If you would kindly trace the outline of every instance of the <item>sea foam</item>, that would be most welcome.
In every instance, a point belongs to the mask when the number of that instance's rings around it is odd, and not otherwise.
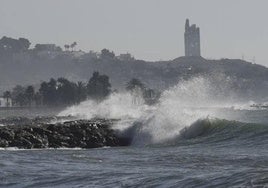
[[[132,143],[137,145],[163,142],[171,138],[179,135],[182,129],[191,125],[199,119],[204,119],[208,117],[219,117],[215,108],[223,108],[227,106],[233,104],[231,94],[223,91],[227,91],[229,86],[228,81],[224,81],[224,79],[219,79],[220,84],[216,83],[214,78],[204,77],[196,77],[186,81],[181,81],[175,86],[163,92],[160,99],[159,103],[153,106],[147,106],[144,102],[134,103],[134,97],[129,93],[114,93],[107,99],[99,103],[89,100],[85,101],[78,105],[70,107],[61,112],[58,116],[66,116],[70,115],[79,118],[90,119],[95,117],[113,119],[119,119],[120,121],[112,127],[117,130],[123,130],[138,124],[140,125],[136,132],[132,133],[134,138]],[[147,136],[147,140],[143,138]]]

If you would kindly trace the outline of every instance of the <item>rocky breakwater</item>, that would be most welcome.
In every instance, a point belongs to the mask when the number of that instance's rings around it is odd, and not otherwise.
[[[60,123],[56,123],[52,124],[42,123],[36,124],[30,123],[27,125],[6,125],[0,127],[0,147],[4,148],[9,147],[14,147],[27,149],[36,148],[62,148],[60,147],[73,148],[77,147],[82,148],[92,148],[108,146],[114,147],[115,146],[125,146],[129,144],[129,143],[126,139],[122,139],[118,137],[115,131],[111,129],[111,125],[113,124],[115,120],[96,120],[84,120],[68,121]]]

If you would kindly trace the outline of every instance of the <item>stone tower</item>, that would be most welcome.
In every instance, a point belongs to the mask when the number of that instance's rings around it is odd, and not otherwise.
[[[187,19],[185,25],[185,31],[184,35],[185,45],[185,56],[201,56],[200,43],[200,30],[198,26],[197,28],[195,24],[191,25],[190,26],[189,19]]]

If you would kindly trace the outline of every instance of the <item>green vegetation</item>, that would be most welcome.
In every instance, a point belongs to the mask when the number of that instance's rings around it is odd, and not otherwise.
[[[95,100],[100,101],[106,98],[111,92],[111,85],[109,81],[109,77],[105,75],[100,75],[98,72],[94,72],[92,77],[90,79],[87,85],[87,93],[89,97],[90,98]]]
[[[18,85],[11,90],[13,91],[5,91],[3,95],[9,105],[12,101],[12,106],[22,107],[43,106],[54,106],[61,105],[66,106],[77,104],[88,99],[94,100],[100,102],[107,98],[112,92],[111,87],[108,76],[99,74],[99,72],[94,72],[92,76],[89,80],[87,84],[80,82],[72,82],[65,78],[59,78],[56,80],[52,78],[47,82],[43,81],[36,92],[35,89],[32,85],[25,87]],[[131,93],[135,97],[139,97],[143,98],[144,102],[149,105],[157,103],[160,97],[160,92],[146,87],[139,79],[134,78],[127,82],[126,90]]]
[[[101,101],[105,99],[111,92],[111,85],[109,81],[109,77],[105,75],[101,75],[97,72],[94,72],[87,85],[86,83],[80,82],[75,83],[70,81],[65,78],[59,78],[56,80],[52,78],[47,82],[42,82],[37,92],[35,91],[34,86],[30,86],[24,87],[19,85],[13,88],[12,92],[8,91],[4,92],[3,96],[8,102],[11,98],[14,106],[41,106],[70,105],[77,104],[87,99],[87,98],[96,100]]]
[[[150,88],[146,88],[145,84],[140,81],[139,79],[134,78],[127,82],[126,86],[126,90],[132,93],[133,96],[134,94],[134,97],[142,97],[145,103],[149,105],[152,105],[158,102],[160,98],[161,94],[159,91]]]

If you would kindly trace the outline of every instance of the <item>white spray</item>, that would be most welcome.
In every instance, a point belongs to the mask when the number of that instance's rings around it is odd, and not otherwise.
[[[213,107],[219,107],[226,103],[218,90],[216,90],[210,79],[202,77],[197,77],[190,80],[180,82],[179,84],[163,93],[158,104],[154,106],[148,106],[143,103],[137,104],[133,104],[133,96],[128,93],[114,93],[107,99],[100,103],[89,100],[81,103],[80,105],[71,107],[65,110],[58,115],[63,116],[71,115],[78,117],[76,118],[90,119],[95,117],[113,119],[120,119],[119,124],[114,125],[114,129],[118,129],[122,130],[132,126],[134,122],[138,122],[142,125],[136,133],[134,137],[134,144],[140,144],[157,143],[162,142],[173,137],[177,136],[184,127],[189,126],[197,120],[209,117],[218,117]],[[150,137],[150,139],[144,139],[145,136]]]

